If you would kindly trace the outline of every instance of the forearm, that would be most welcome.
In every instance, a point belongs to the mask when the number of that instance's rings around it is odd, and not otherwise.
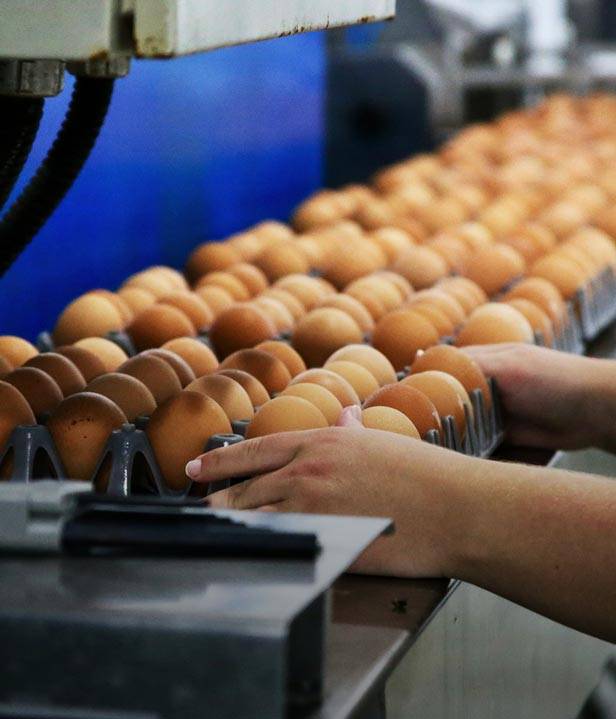
[[[612,641],[616,641],[616,481],[556,470],[549,470],[490,462],[473,462],[456,481],[466,482],[452,535],[458,544],[450,549],[452,575],[487,589],[562,623]]]

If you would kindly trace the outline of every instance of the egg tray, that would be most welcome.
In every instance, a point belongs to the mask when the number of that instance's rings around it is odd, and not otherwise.
[[[91,479],[91,483],[95,490],[113,496],[123,497],[134,496],[162,496],[178,498],[204,496],[239,481],[218,483],[206,487],[190,483],[185,491],[173,490],[167,486],[145,431],[134,424],[127,424],[111,433]],[[42,425],[16,427],[0,455],[0,477],[6,481],[22,483],[49,479],[70,480],[60,458],[48,428]],[[207,452],[243,441],[243,434],[222,434],[212,436],[203,449]],[[239,431],[244,431],[246,423],[233,423]]]
[[[573,354],[583,355],[586,350],[581,321],[574,302],[568,302],[566,305],[566,316],[560,328],[555,328],[552,348],[556,350]],[[548,346],[545,338],[540,331],[535,331],[535,343],[540,346]]]
[[[579,319],[583,338],[587,341],[592,341],[616,319],[616,274],[610,266],[589,282],[585,287],[580,289],[576,295],[574,303],[576,314]]]

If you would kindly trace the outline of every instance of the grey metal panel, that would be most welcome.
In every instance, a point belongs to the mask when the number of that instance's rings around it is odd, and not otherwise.
[[[92,58],[104,58],[119,53],[135,54],[144,57],[168,57],[325,28],[385,19],[394,15],[396,0],[78,0],[0,0],[0,57],[34,59],[86,60]]]
[[[97,716],[90,711],[149,712],[162,719],[283,717],[289,700],[299,703],[313,702],[322,694],[324,633],[328,618],[326,591],[369,543],[389,526],[388,520],[220,512],[254,525],[316,532],[323,550],[315,561],[275,561],[214,559],[128,558],[117,559],[16,557],[0,559],[0,704],[80,711],[80,719]]]

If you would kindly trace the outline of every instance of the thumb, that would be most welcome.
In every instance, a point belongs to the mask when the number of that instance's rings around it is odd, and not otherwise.
[[[342,427],[355,428],[363,426],[361,408],[357,405],[354,405],[344,408],[335,426]]]

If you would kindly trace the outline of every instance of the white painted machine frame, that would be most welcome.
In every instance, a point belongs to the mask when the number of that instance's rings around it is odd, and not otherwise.
[[[303,32],[387,19],[395,14],[396,0],[0,0],[0,58],[84,61],[92,59],[105,60],[126,56],[149,57],[172,57]]]

